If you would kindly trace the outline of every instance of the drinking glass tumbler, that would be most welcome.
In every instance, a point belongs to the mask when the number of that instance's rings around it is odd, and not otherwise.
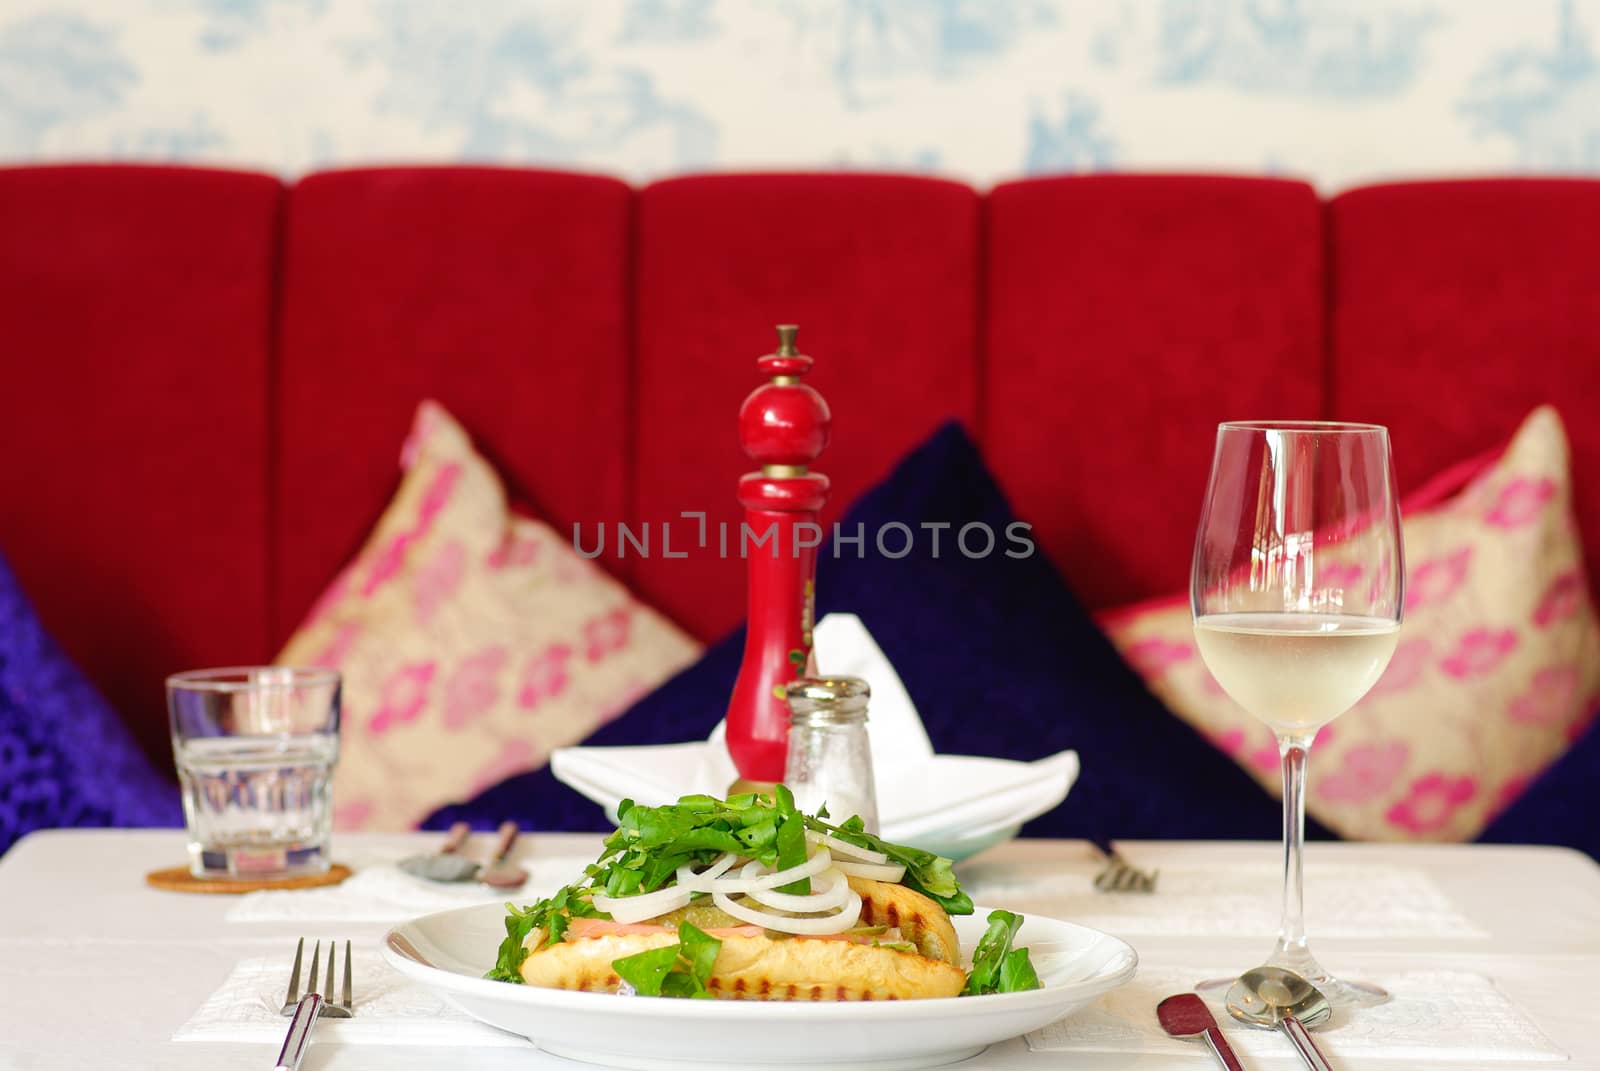
[[[324,873],[330,866],[331,781],[339,750],[341,678],[337,671],[316,668],[238,667],[189,671],[171,676],[166,681],[173,748],[186,818],[191,872],[198,878],[260,879]]]

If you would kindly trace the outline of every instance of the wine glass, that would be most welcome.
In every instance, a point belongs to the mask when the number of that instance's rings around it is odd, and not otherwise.
[[[1368,1005],[1388,999],[1380,987],[1337,979],[1320,965],[1309,948],[1304,926],[1302,884],[1306,755],[1319,729],[1359,701],[1379,678],[1395,650],[1402,615],[1404,576],[1399,512],[1387,429],[1379,425],[1324,422],[1229,422],[1219,426],[1213,463],[1196,539],[1191,578],[1191,603],[1197,646],[1208,669],[1227,694],[1277,734],[1283,775],[1284,884],[1279,939],[1266,965],[1285,967],[1313,981],[1337,1006]]]

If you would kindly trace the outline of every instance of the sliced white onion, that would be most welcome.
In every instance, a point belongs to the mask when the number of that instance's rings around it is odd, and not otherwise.
[[[831,868],[814,878],[813,891],[809,894],[793,894],[781,893],[774,890],[758,890],[748,894],[750,898],[767,907],[788,911],[806,913],[820,913],[843,907],[849,898],[850,890],[846,876],[835,868]]]
[[[745,873],[760,869],[760,862],[753,861],[744,867],[739,878],[719,877],[712,884],[712,891],[725,894],[746,893],[776,888],[804,878],[812,877],[829,868],[834,863],[827,849],[819,849],[802,864],[784,870],[746,877]]]
[[[889,858],[886,854],[858,846],[830,835],[807,831],[806,836],[807,840],[814,844],[826,845],[836,854],[851,860],[874,864],[886,864]]]
[[[833,866],[847,875],[893,883],[900,882],[904,876],[906,868],[900,864],[880,865],[836,860]]]
[[[728,871],[741,857],[732,852],[726,852],[704,870],[696,873],[690,864],[684,864],[677,869],[677,887],[689,889],[694,892],[710,892],[714,881]]]
[[[675,885],[671,885],[651,892],[622,897],[611,897],[599,892],[594,895],[592,901],[596,908],[611,915],[614,921],[621,924],[639,923],[685,906],[690,902],[692,890]]]
[[[753,879],[771,874],[771,870],[767,868],[758,860],[750,860],[739,870],[739,877],[746,879]]]
[[[836,914],[819,918],[796,918],[771,914],[736,902],[724,892],[716,891],[712,893],[714,903],[725,912],[748,923],[776,931],[801,935],[822,935],[839,933],[853,927],[859,919],[862,904],[860,896],[852,890],[848,894],[842,910]]]

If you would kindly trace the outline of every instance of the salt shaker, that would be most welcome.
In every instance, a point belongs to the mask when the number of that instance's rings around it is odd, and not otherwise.
[[[825,804],[832,822],[840,822],[859,814],[868,832],[878,832],[878,813],[866,719],[870,688],[866,681],[852,677],[805,678],[788,683],[785,690],[791,716],[785,778],[800,810],[813,814]]]

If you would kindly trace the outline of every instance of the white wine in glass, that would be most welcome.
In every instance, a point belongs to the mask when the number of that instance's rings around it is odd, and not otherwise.
[[[1210,672],[1229,695],[1280,734],[1313,733],[1358,702],[1382,674],[1396,647],[1399,623],[1389,618],[1285,612],[1214,613],[1195,619],[1197,645]]]
[[[1213,677],[1238,704],[1272,728],[1278,740],[1283,772],[1284,886],[1279,941],[1267,963],[1296,971],[1316,983],[1336,1005],[1373,1004],[1388,998],[1379,987],[1334,978],[1310,952],[1303,919],[1302,855],[1306,755],[1318,730],[1358,702],[1381,676],[1395,650],[1402,614],[1404,573],[1398,509],[1387,429],[1376,425],[1323,422],[1244,422],[1221,424],[1195,546],[1190,594],[1197,646]]]

